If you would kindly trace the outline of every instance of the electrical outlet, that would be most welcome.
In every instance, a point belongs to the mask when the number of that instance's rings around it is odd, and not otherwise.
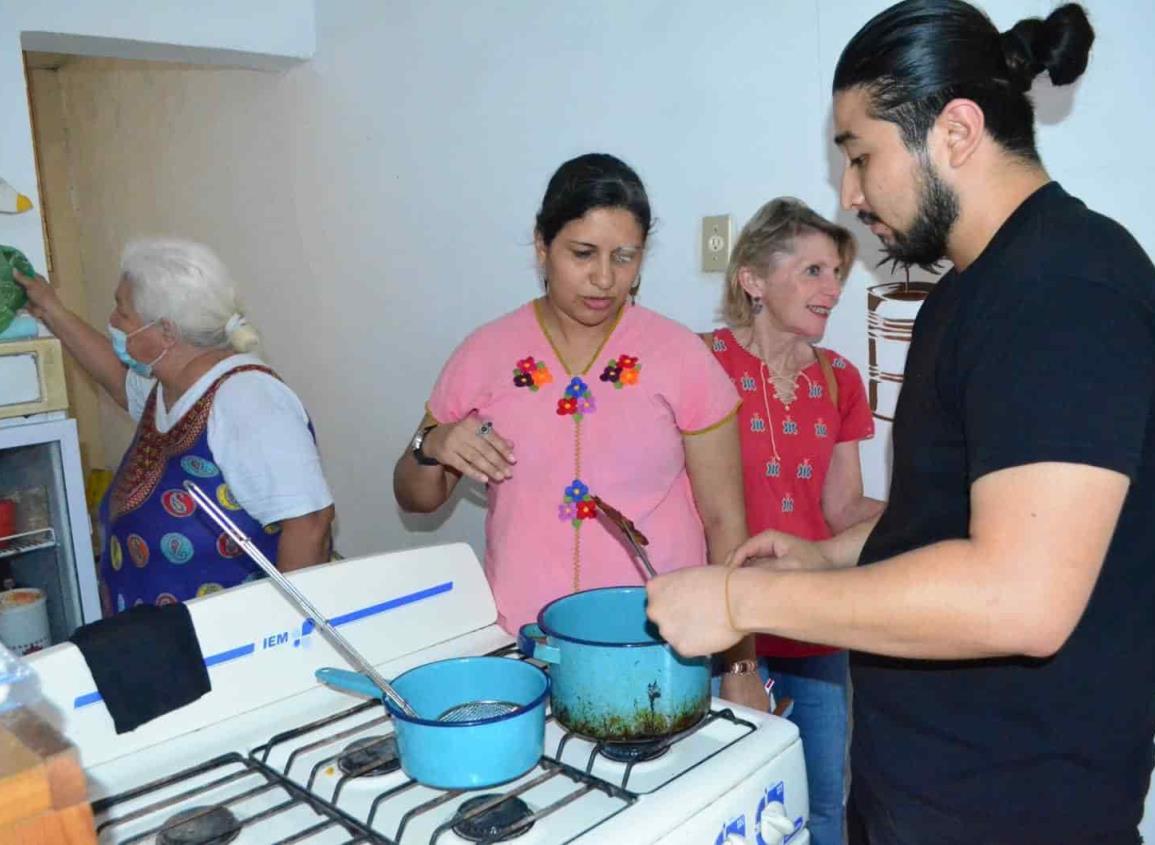
[[[701,247],[702,255],[702,271],[710,273],[722,273],[726,271],[730,255],[731,243],[731,218],[729,214],[703,217],[702,222]]]

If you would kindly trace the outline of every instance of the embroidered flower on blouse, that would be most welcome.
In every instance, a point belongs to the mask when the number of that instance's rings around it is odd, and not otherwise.
[[[619,355],[618,357],[609,361],[605,366],[599,377],[601,381],[613,384],[616,390],[625,386],[638,384],[641,367],[637,356]]]
[[[565,392],[566,396],[573,398],[577,398],[582,396],[586,392],[588,388],[585,382],[579,377],[573,377],[567,386]]]
[[[556,412],[560,416],[573,416],[576,421],[580,422],[584,414],[596,412],[596,404],[587,384],[579,377],[573,377],[567,385],[564,396],[558,400]]]
[[[590,494],[588,486],[578,479],[574,479],[572,483],[565,488],[563,501],[558,507],[558,517],[560,521],[571,523],[574,528],[579,528],[583,520],[593,519],[597,513],[596,504]]]
[[[541,386],[552,383],[553,377],[544,362],[536,361],[531,355],[517,361],[513,373],[513,382],[516,387],[525,387],[536,393]]]

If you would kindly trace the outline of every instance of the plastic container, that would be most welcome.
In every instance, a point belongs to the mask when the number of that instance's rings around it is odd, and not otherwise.
[[[19,340],[35,338],[39,335],[39,326],[37,320],[29,314],[23,313],[16,315],[7,328],[0,332],[0,341]]]
[[[0,592],[0,642],[17,655],[25,655],[48,647],[51,643],[46,598],[42,590],[31,588],[17,588]]]
[[[28,665],[0,643],[0,713],[20,707],[27,707],[40,696],[36,675]]]

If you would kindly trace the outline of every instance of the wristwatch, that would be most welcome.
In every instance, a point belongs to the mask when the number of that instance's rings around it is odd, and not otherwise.
[[[420,465],[427,466],[439,466],[440,462],[433,458],[425,454],[422,448],[425,438],[431,430],[438,426],[434,424],[419,429],[411,441],[411,451],[415,459]]]
[[[755,674],[758,670],[758,664],[756,660],[750,659],[743,659],[732,663],[727,671],[727,674],[738,675]]]

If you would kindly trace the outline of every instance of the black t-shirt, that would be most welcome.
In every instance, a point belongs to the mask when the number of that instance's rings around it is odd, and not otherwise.
[[[854,710],[852,762],[854,780],[905,829],[922,831],[911,843],[1082,843],[1081,835],[1136,828],[1140,820],[1155,751],[1155,267],[1128,232],[1050,183],[1024,201],[965,273],[949,272],[938,283],[918,314],[894,422],[893,475],[888,507],[863,549],[862,565],[936,542],[968,537],[971,483],[995,470],[1047,460],[1090,465],[1122,472],[1132,480],[1118,526],[1087,609],[1067,643],[1052,657],[939,662],[894,659],[859,653],[852,655]]]

